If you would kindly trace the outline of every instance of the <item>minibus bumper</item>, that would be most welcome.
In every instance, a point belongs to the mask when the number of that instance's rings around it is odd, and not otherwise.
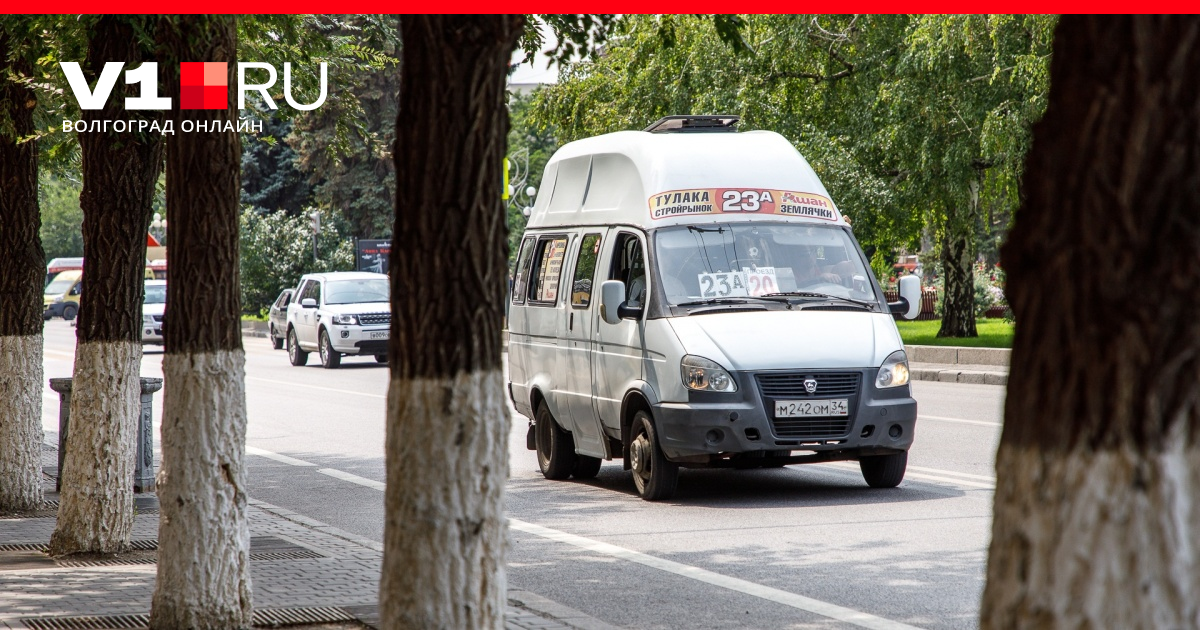
[[[860,381],[853,394],[794,396],[771,391],[760,386],[758,375],[771,373],[732,373],[739,384],[739,391],[734,393],[693,392],[686,403],[665,402],[654,406],[653,411],[661,448],[669,459],[690,464],[718,464],[740,454],[786,457],[793,451],[829,454],[829,459],[851,459],[859,453],[878,453],[908,450],[913,442],[917,412],[910,385],[881,389],[874,386],[878,368],[847,371],[814,370],[792,372],[798,374],[847,376],[851,372],[859,374]],[[820,400],[829,398],[847,399],[848,416],[813,418],[775,418],[775,403],[780,400]]]

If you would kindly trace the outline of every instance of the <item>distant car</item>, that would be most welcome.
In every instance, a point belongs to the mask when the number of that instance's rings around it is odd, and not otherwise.
[[[291,364],[298,367],[306,364],[309,352],[318,351],[323,367],[330,369],[339,367],[342,355],[374,356],[378,363],[387,363],[387,350],[390,328],[390,289],[388,276],[382,274],[359,272],[333,272],[304,275],[287,309],[287,348]]]
[[[144,285],[144,292],[142,312],[142,344],[162,345],[164,343],[163,330],[167,292],[165,280],[145,280]]]
[[[68,321],[74,320],[79,310],[82,282],[82,270],[67,270],[59,273],[53,279],[44,289],[44,319],[48,320],[57,315]]]
[[[295,289],[289,288],[282,291],[270,308],[269,313],[269,337],[275,350],[283,349],[285,344],[287,327],[287,310]]]

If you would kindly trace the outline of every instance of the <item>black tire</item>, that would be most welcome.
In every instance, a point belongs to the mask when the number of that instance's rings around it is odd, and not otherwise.
[[[65,321],[70,321],[74,320],[77,314],[78,307],[72,304],[69,304],[63,308],[63,314],[62,316]]]
[[[574,478],[582,480],[595,478],[602,466],[603,460],[599,458],[576,454],[577,459],[570,475]]]
[[[776,450],[774,451],[765,451],[765,457],[786,457],[790,455],[790,450]],[[781,468],[787,465],[786,463],[774,461],[762,464],[761,467],[766,469],[773,468]]]
[[[535,431],[535,440],[539,469],[547,479],[556,480],[566,479],[573,473],[577,460],[571,434],[560,428],[543,401],[539,406],[536,414]]]
[[[334,350],[329,339],[328,332],[326,329],[322,328],[319,333],[318,343],[319,349],[319,356],[322,366],[326,369],[337,369],[340,365],[341,353]]]
[[[269,334],[273,348],[273,349],[278,350],[283,349],[285,344],[285,340],[277,336],[276,335],[273,325],[269,328]]]
[[[640,496],[647,501],[665,500],[673,496],[677,487],[679,467],[676,463],[669,461],[660,448],[651,417],[646,411],[640,411],[635,415],[631,432],[632,441],[630,445],[632,469],[635,485]]]
[[[375,357],[376,362],[382,364],[388,364],[388,356],[385,354],[376,354]]]
[[[905,475],[907,463],[907,451],[888,455],[864,457],[859,459],[860,469],[867,484],[873,488],[894,488],[901,483]]]
[[[287,349],[290,363],[294,366],[303,366],[307,364],[308,357],[309,353],[299,347],[294,329],[289,328],[287,336]]]

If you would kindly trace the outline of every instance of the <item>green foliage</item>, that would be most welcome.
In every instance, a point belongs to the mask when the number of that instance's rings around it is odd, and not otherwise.
[[[39,200],[41,221],[40,234],[47,264],[52,258],[65,257],[83,257],[82,223],[83,217],[79,202],[81,187],[77,182],[53,176],[43,175],[39,184]]]
[[[527,169],[527,179],[511,197],[506,207],[509,233],[509,259],[511,264],[518,252],[520,239],[528,220],[523,213],[524,204],[532,205],[533,201],[524,195],[524,188],[531,186],[540,191],[546,163],[558,147],[554,127],[540,125],[532,121],[530,116],[534,95],[509,94],[510,127],[507,142],[509,159],[518,163],[520,169]]]
[[[256,135],[244,134],[242,141],[241,180],[242,187],[241,200],[242,204],[266,210],[284,210],[291,214],[298,214],[312,202],[313,190],[307,176],[297,168],[297,153],[289,144],[277,141],[291,132],[293,122],[269,115],[263,122],[263,132]]]
[[[309,209],[299,216],[289,215],[283,212],[262,212],[246,207],[240,217],[240,270],[243,313],[256,314],[269,307],[283,288],[296,286],[301,274],[326,271],[348,271],[354,268],[353,243],[338,226],[338,221],[332,212],[322,212],[322,229],[318,241],[319,260],[313,260],[312,236],[307,215]]]
[[[991,261],[1020,199],[1020,178],[1032,124],[1044,112],[1048,87],[1048,59],[1055,17],[994,15],[746,16],[736,31],[747,47],[728,46],[729,34],[721,21],[691,16],[625,16],[613,25],[603,56],[581,60],[562,69],[559,83],[540,92],[534,104],[533,123],[544,126],[555,125],[562,141],[627,129],[640,129],[665,114],[740,114],[743,129],[771,129],[787,137],[809,160],[843,212],[853,217],[856,236],[874,261],[898,248],[916,250],[923,229],[937,240],[968,238],[966,254],[944,264],[968,265],[976,258],[976,241],[983,242],[985,255]]]

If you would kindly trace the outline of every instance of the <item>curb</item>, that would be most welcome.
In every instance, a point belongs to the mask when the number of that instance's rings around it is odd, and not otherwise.
[[[1011,350],[1004,348],[981,348],[944,346],[905,345],[905,350],[911,362],[916,363],[945,364],[965,364],[979,366],[983,365],[1008,367],[1010,363]]]
[[[992,385],[1005,386],[1007,382],[1008,372],[955,369],[931,368],[919,367],[919,364],[911,364],[910,372],[912,380]]]

